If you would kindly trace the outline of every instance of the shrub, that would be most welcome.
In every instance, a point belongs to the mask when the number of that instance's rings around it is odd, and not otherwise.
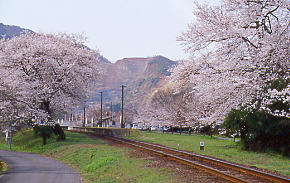
[[[270,82],[268,82],[265,86],[261,87],[262,91],[257,91],[257,96],[251,102],[240,109],[234,109],[230,111],[225,120],[223,125],[227,130],[228,134],[239,133],[241,137],[242,143],[245,149],[249,149],[263,151],[270,149],[283,153],[285,155],[289,156],[290,152],[289,144],[288,139],[290,135],[290,122],[289,115],[290,111],[289,98],[289,91],[288,93],[290,79],[284,78],[279,78]]]
[[[290,133],[290,122],[289,118],[276,116],[269,114],[264,111],[257,111],[251,112],[243,109],[239,110],[232,109],[228,115],[223,125],[227,130],[231,134],[236,133],[240,133],[242,143],[245,149],[250,150],[261,151],[265,151],[270,149],[281,153],[289,157],[290,145],[288,140]]]
[[[54,133],[58,136],[57,139],[57,141],[61,140],[65,140],[65,134],[63,130],[59,124],[56,124],[53,128]]]

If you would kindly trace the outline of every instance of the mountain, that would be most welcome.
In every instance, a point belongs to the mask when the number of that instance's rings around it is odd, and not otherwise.
[[[128,90],[126,98],[127,100],[127,105],[138,108],[143,105],[145,101],[147,96],[154,90],[160,87],[166,83],[165,79],[167,78],[165,77],[171,75],[168,71],[169,68],[176,64],[177,63],[166,58],[161,56],[156,56],[158,57],[152,57],[147,63],[144,72],[139,75],[128,87]]]
[[[107,64],[106,73],[102,85],[97,90],[103,92],[103,101],[108,102],[112,102],[120,106],[121,98],[121,85],[125,85],[125,104],[126,108],[130,108],[134,113],[143,104],[148,94],[149,94],[155,89],[161,86],[165,83],[165,78],[171,74],[168,71],[168,69],[177,63],[165,57],[161,56],[154,56],[156,57],[138,58],[126,58],[119,60],[115,63]],[[101,100],[98,98],[96,93],[95,100]],[[118,106],[115,110],[118,110]]]
[[[110,61],[101,55],[99,55],[99,60],[105,63],[112,63]]]
[[[15,36],[18,36],[22,33],[20,32],[24,32],[27,31],[32,32],[31,30],[22,28],[18,26],[10,25],[5,25],[2,23],[0,23],[0,39],[2,39],[4,37],[8,39]]]

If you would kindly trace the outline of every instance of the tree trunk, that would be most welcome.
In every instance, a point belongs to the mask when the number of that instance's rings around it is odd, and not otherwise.
[[[45,99],[43,99],[40,105],[40,109],[41,109],[48,113],[49,114],[51,114],[50,105],[50,101],[49,101]]]
[[[46,145],[47,141],[47,139],[46,135],[42,135],[43,141],[43,145]]]

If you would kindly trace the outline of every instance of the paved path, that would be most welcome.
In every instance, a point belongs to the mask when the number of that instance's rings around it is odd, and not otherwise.
[[[0,178],[0,183],[81,183],[80,179],[80,175],[73,169],[61,162],[47,158],[37,154],[24,153],[18,152],[12,152],[0,150],[0,159],[4,160],[8,165],[8,171],[4,174],[2,178]]]

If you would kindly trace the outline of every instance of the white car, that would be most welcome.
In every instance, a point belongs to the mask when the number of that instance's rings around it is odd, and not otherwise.
[[[151,131],[157,130],[157,127],[151,127],[151,129],[150,127]]]

